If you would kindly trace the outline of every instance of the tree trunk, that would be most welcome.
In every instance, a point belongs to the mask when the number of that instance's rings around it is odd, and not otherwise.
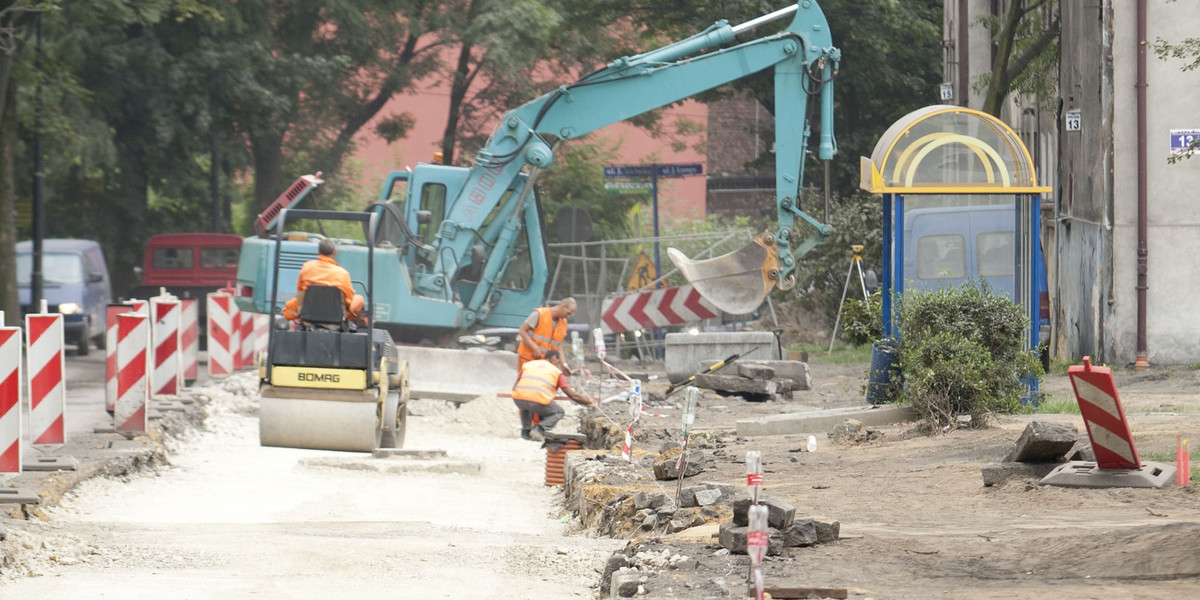
[[[3,325],[8,326],[18,325],[20,321],[19,301],[16,274],[15,246],[17,241],[15,199],[14,166],[14,143],[16,135],[16,115],[13,88],[7,86],[4,96],[0,96],[0,143],[0,273],[4,274],[0,279],[0,310],[4,311],[5,317]],[[3,62],[10,63],[13,58],[5,56]]]
[[[442,144],[443,164],[454,164],[454,160],[457,142],[457,129],[461,116],[461,109],[470,81],[470,63],[473,44],[465,42],[461,47],[457,64],[453,77],[447,122],[443,136]]]
[[[255,171],[254,180],[254,199],[251,212],[247,215],[251,222],[261,213],[266,210],[279,195],[284,192],[283,155],[282,147],[283,135],[269,134],[252,138],[252,153]]]

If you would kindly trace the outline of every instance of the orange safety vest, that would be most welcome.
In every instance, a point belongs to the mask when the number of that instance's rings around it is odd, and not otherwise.
[[[550,307],[542,307],[535,309],[538,314],[538,323],[529,333],[537,345],[544,350],[556,349],[561,352],[560,343],[565,337],[567,329],[566,319],[554,319]],[[535,359],[534,351],[521,341],[518,350],[518,355],[528,360]]]
[[[331,257],[323,255],[319,255],[316,260],[311,260],[302,265],[297,281],[297,292],[305,292],[310,285],[322,285],[336,287],[342,290],[344,300],[347,306],[348,316],[353,319],[361,308],[361,297],[357,298],[348,272]],[[300,306],[298,298],[293,298],[285,304],[283,314],[288,319],[299,319]]]
[[[523,400],[545,405],[549,404],[555,397],[561,370],[548,361],[539,359],[528,362],[523,365],[519,379],[512,392],[512,398],[516,400]]]

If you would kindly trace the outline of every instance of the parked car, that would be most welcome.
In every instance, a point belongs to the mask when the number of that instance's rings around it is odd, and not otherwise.
[[[42,261],[43,295],[49,312],[63,313],[65,342],[76,346],[78,355],[87,355],[91,341],[99,348],[104,348],[106,328],[106,306],[112,302],[110,278],[102,248],[96,241],[77,239],[44,239],[42,245]],[[39,312],[41,307],[30,307],[33,263],[33,241],[22,241],[17,244],[17,277],[22,316],[31,312]]]
[[[178,298],[197,298],[199,347],[206,350],[206,295],[227,286],[232,287],[236,281],[237,267],[242,241],[238,235],[219,233],[168,233],[154,235],[147,241],[142,268],[136,269],[140,283],[128,291],[128,297],[146,299],[157,296],[164,290]]]

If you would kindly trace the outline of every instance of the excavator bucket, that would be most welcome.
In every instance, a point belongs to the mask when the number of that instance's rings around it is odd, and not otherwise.
[[[773,235],[769,232],[764,232],[747,245],[730,253],[714,258],[694,261],[675,248],[668,248],[668,256],[698,292],[716,307],[724,312],[737,315],[750,313],[759,307],[776,284],[779,276],[777,253]]]

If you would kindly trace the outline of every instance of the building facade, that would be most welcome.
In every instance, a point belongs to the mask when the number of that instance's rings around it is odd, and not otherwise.
[[[1193,364],[1200,361],[1200,321],[1191,310],[1191,301],[1200,291],[1200,281],[1188,272],[1200,250],[1200,209],[1193,200],[1200,185],[1200,157],[1189,158],[1178,149],[1190,133],[1200,133],[1200,111],[1194,97],[1200,86],[1200,73],[1182,70],[1183,61],[1159,59],[1152,50],[1157,39],[1175,43],[1194,36],[1200,0],[1100,0],[1092,2],[1058,1],[1061,26],[1057,98],[1039,105],[1034,99],[1010,98],[1000,116],[1019,132],[1035,157],[1040,179],[1055,190],[1051,197],[1043,198],[1042,243],[1046,256],[1052,312],[1052,356],[1073,362],[1088,354],[1094,361],[1118,365]],[[993,51],[988,32],[976,24],[978,16],[1003,13],[1009,0],[946,0],[945,9],[946,80],[954,95],[948,102],[979,109],[983,99],[971,92],[970,81],[989,70]]]

